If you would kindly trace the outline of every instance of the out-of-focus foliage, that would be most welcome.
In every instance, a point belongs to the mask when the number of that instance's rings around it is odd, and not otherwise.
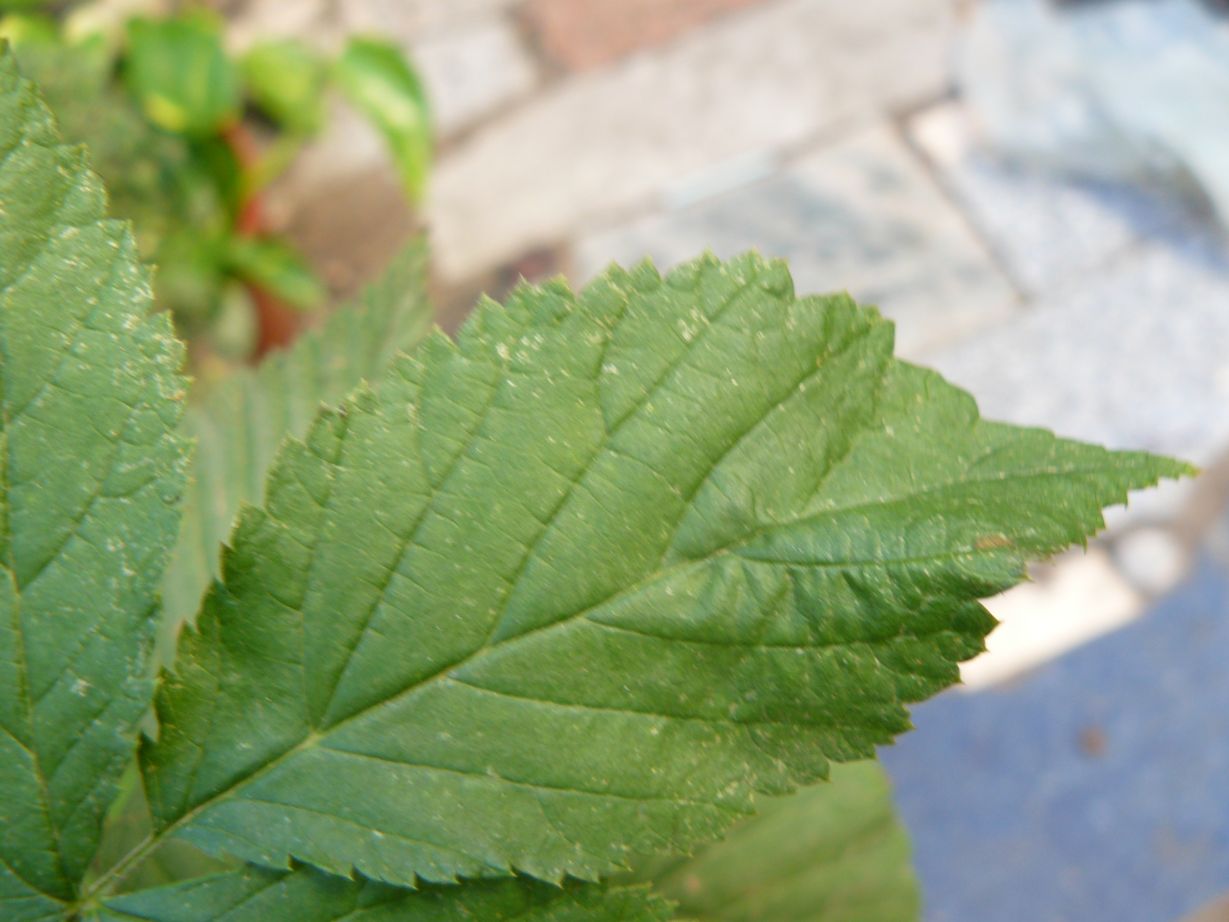
[[[314,51],[298,40],[283,39],[258,44],[241,57],[240,66],[249,94],[256,105],[288,131],[302,135],[312,135],[323,127],[325,119],[325,92],[329,77],[327,65]]]
[[[339,85],[354,105],[368,116],[384,135],[399,169],[405,186],[414,198],[420,197],[425,186],[430,166],[431,142],[427,100],[420,80],[398,49],[389,42],[371,38],[355,38],[349,42],[336,67]]]
[[[151,122],[168,131],[194,137],[206,137],[219,133],[239,117],[241,100],[238,70],[223,48],[220,29],[217,22],[199,13],[165,20],[135,19],[128,24],[128,38],[124,72],[129,88]]]
[[[426,181],[431,143],[425,96],[410,64],[394,46],[370,39],[352,46],[379,48],[378,67],[336,64],[302,42],[278,41],[259,44],[235,60],[225,50],[220,19],[198,8],[170,18],[134,18],[115,36],[86,33],[58,16],[69,4],[8,1],[1,5],[0,34],[14,45],[22,70],[40,84],[68,142],[84,144],[111,192],[113,213],[133,221],[142,258],[157,265],[156,303],[172,311],[179,331],[225,357],[240,359],[265,346],[257,307],[309,310],[322,304],[326,290],[304,257],[267,227],[261,206],[265,188],[291,164],[304,143],[325,128],[327,92],[336,81],[384,134],[409,196],[418,198]]]
[[[875,761],[834,766],[828,783],[808,787],[788,796],[763,800],[756,815],[735,826],[724,839],[701,848],[691,855],[662,858],[648,862],[632,879],[653,883],[655,889],[678,904],[680,917],[696,922],[904,922],[920,918],[920,889],[912,868],[909,839],[894,810],[888,777]]]

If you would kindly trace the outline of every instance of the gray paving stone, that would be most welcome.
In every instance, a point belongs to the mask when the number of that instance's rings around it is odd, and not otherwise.
[[[651,256],[660,266],[675,265],[709,248],[724,258],[750,248],[788,260],[799,292],[824,292],[845,288],[861,301],[878,305],[898,323],[898,348],[913,356],[1011,316],[1014,296],[958,214],[913,157],[886,127],[875,127],[800,159],[776,176],[686,207],[584,237],[574,250],[575,274],[584,281],[613,261],[629,264]]]
[[[1204,464],[1229,444],[1229,254],[1222,239],[1194,234],[1136,248],[1082,284],[1045,299],[1006,324],[928,357],[944,374],[973,392],[986,416],[1052,428],[1065,435],[1120,447],[1160,451]]]
[[[944,181],[967,210],[972,222],[993,246],[1020,287],[1031,295],[1045,295],[1101,269],[1129,248],[1192,221],[1191,207],[1160,191],[1106,181],[1065,179],[1045,170],[1007,163],[980,147],[975,128],[964,108],[958,102],[948,102],[920,113],[909,120],[909,135],[939,169]]]
[[[433,36],[487,21],[512,7],[519,0],[344,0],[337,5],[341,28],[348,32],[376,32],[396,38],[408,44]]]
[[[588,222],[608,220],[654,203],[668,187],[691,174],[731,158],[803,144],[824,130],[878,109],[911,105],[942,92],[948,77],[949,0],[871,0],[839,5],[827,0],[784,0],[720,20],[661,51],[641,53],[612,69],[565,81],[505,118],[485,127],[442,161],[433,181],[429,212],[438,267],[446,279],[466,278],[536,246],[558,243]]]
[[[437,133],[442,137],[448,137],[531,91],[539,81],[536,66],[513,26],[502,18],[488,18],[477,23],[417,42],[410,46],[410,52],[427,88]]]
[[[290,3],[267,0],[247,0],[229,5],[227,36],[228,43],[236,50],[244,50],[256,43],[274,38],[295,38],[327,50],[337,47],[339,34],[327,0],[300,0]]]

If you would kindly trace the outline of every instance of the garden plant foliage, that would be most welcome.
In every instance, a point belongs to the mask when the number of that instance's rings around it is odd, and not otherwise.
[[[258,43],[234,59],[226,50],[221,19],[194,3],[159,17],[130,16],[114,31],[63,9],[10,12],[0,2],[0,38],[11,37],[23,72],[38,83],[68,140],[89,146],[93,167],[108,183],[112,214],[132,220],[140,253],[159,264],[155,300],[175,318],[177,330],[220,356],[236,359],[272,346],[276,331],[254,329],[270,311],[312,310],[327,292],[305,257],[275,227],[264,206],[264,189],[290,167],[305,143],[326,128],[331,88],[338,90],[381,131],[410,201],[420,200],[430,169],[432,138],[428,102],[414,68],[396,46],[377,38],[352,38],[334,60],[299,40],[282,39]]]
[[[417,280],[399,275],[358,314],[245,379],[196,400],[185,425],[181,351],[163,314],[150,314],[149,284],[128,231],[104,217],[104,195],[80,152],[60,143],[48,112],[5,52],[0,60],[0,388],[3,417],[0,667],[0,916],[6,919],[629,920],[687,918],[901,919],[916,912],[917,896],[881,774],[863,761],[909,726],[906,707],[950,685],[994,624],[978,600],[1019,582],[1028,562],[1082,541],[1102,525],[1101,508],[1186,467],[1160,457],[1106,450],[980,419],[971,398],[933,373],[893,358],[893,326],[845,296],[797,297],[785,267],[750,255],[725,263],[706,256],[663,277],[649,265],[611,270],[578,295],[561,283],[519,288],[503,306],[484,301],[454,341],[437,331],[421,339],[420,311],[375,306]],[[149,812],[149,832],[111,867],[92,867],[108,805],[134,759]],[[219,873],[130,893],[126,882],[171,839],[223,860]],[[159,625],[186,617],[160,611],[160,582],[184,580],[175,605],[192,609],[221,552],[221,569],[156,682],[151,654]],[[188,516],[181,521],[192,439],[199,437]],[[197,557],[164,573],[176,542]],[[152,703],[158,733],[138,734]],[[309,420],[302,398],[331,404]],[[219,549],[240,499],[250,502]]]

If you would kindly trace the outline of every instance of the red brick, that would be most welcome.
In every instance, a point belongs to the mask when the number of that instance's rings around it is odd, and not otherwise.
[[[639,50],[665,44],[695,27],[724,13],[758,4],[765,0],[528,0],[524,9],[525,19],[541,50],[552,63],[569,71],[583,71],[602,67]]]

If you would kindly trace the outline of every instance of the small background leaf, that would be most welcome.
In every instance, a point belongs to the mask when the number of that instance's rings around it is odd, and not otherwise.
[[[240,84],[237,71],[224,50],[217,20],[202,11],[166,19],[133,19],[128,26],[128,48],[125,74],[129,86],[151,121],[169,131],[199,137],[213,134],[238,117],[240,104]]]
[[[285,242],[274,238],[233,237],[228,240],[224,265],[237,277],[262,289],[293,307],[306,310],[319,306],[326,296],[325,286],[316,276],[301,255]]]
[[[412,200],[421,200],[430,170],[432,152],[432,134],[428,102],[421,81],[400,49],[388,41],[371,38],[352,38],[335,66],[337,83],[351,103],[371,120],[385,137],[406,189]]]
[[[325,120],[325,89],[328,78],[328,66],[315,51],[302,42],[290,39],[260,43],[248,51],[241,60],[240,65],[246,89],[259,108],[289,131],[302,135],[312,135],[319,131]]]
[[[691,857],[667,858],[648,863],[633,879],[653,882],[655,890],[677,903],[679,916],[697,922],[906,922],[920,918],[920,891],[910,863],[908,835],[895,816],[887,777],[875,762],[834,766],[829,783],[808,787],[792,795],[760,802],[757,815],[733,828],[723,840],[703,848]]]

